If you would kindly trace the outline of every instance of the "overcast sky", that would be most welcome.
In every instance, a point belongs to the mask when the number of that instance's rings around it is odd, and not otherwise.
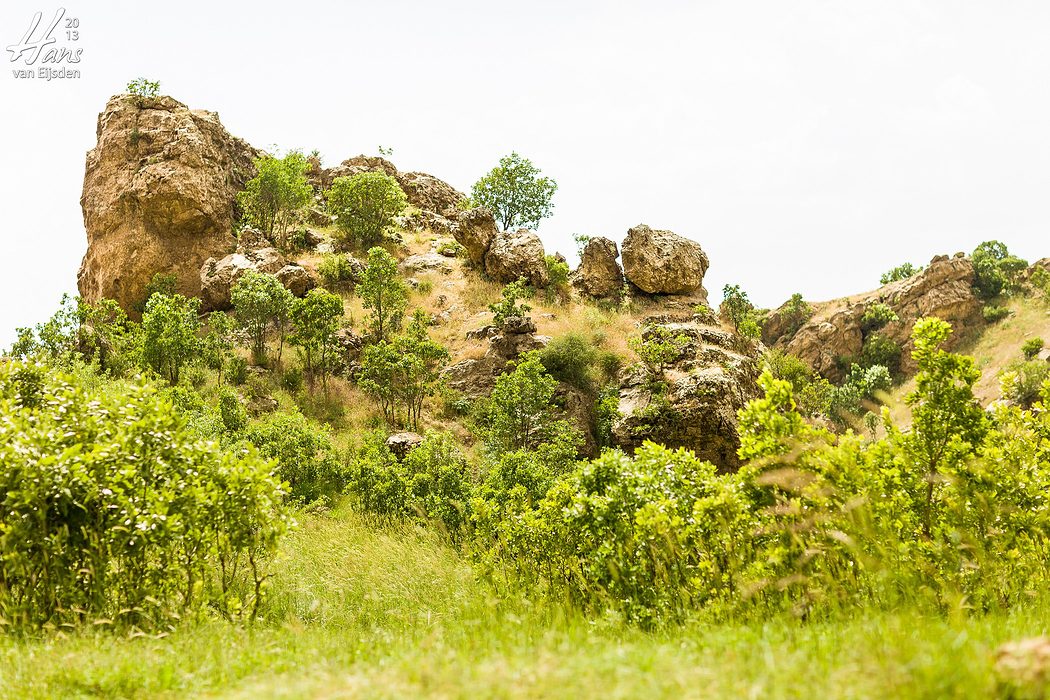
[[[573,251],[572,233],[603,235],[620,242],[629,227],[642,222],[699,240],[713,262],[705,284],[716,302],[723,283],[741,283],[759,305],[775,306],[797,291],[814,301],[873,288],[884,270],[906,260],[919,263],[996,237],[1030,260],[1050,255],[1050,2],[784,2],[574,2],[418,1],[234,3],[191,0],[153,5],[139,1],[67,3],[65,17],[79,19],[80,80],[15,80],[9,68],[0,77],[0,344],[10,344],[14,327],[46,319],[64,291],[72,291],[86,243],[79,204],[86,151],[94,145],[97,112],[132,78],[145,75],[188,106],[217,111],[228,130],[261,147],[320,149],[327,164],[386,145],[399,169],[431,172],[462,190],[514,149],[559,181],[555,213],[539,230],[548,250]],[[18,43],[38,9],[48,23],[59,5],[7,0],[0,7],[0,47]]]

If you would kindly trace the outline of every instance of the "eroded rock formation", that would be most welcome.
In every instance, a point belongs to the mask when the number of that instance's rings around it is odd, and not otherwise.
[[[630,282],[647,294],[689,294],[700,291],[707,298],[702,286],[703,278],[709,266],[709,259],[698,243],[669,231],[654,230],[643,223],[630,229],[622,245],[622,260],[624,273]]]

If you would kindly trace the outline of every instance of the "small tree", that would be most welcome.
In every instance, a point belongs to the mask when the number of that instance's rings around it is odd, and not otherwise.
[[[178,384],[182,368],[196,358],[200,345],[197,335],[200,325],[198,318],[199,298],[188,299],[180,295],[170,295],[155,293],[150,297],[142,317],[141,356],[143,363],[173,385]]]
[[[560,424],[556,417],[553,401],[558,382],[547,373],[537,353],[531,352],[522,356],[517,362],[513,371],[499,376],[488,402],[488,411],[483,420],[483,431],[487,447],[496,455],[511,451],[532,449],[553,439]]]
[[[1025,358],[1029,360],[1033,359],[1044,347],[1044,340],[1039,337],[1027,339],[1022,345],[1022,352]]]
[[[723,292],[723,300],[720,306],[720,312],[724,318],[730,321],[735,329],[739,330],[749,318],[753,316],[755,307],[750,301],[747,294],[743,291],[739,285],[725,285]]]
[[[126,87],[128,93],[137,97],[144,98],[152,98],[157,96],[159,91],[160,83],[156,81],[151,81],[145,78],[138,78],[129,82]]]
[[[988,427],[988,420],[980,404],[974,397],[973,388],[980,376],[972,358],[944,351],[941,347],[952,331],[950,324],[938,318],[923,318],[916,322],[912,335],[914,346],[912,356],[918,367],[915,390],[907,395],[905,400],[912,410],[912,430],[907,437],[906,447],[915,464],[923,470],[926,483],[925,505],[921,517],[924,534],[929,538],[932,527],[932,513],[936,489],[953,470],[981,444]]]
[[[518,280],[505,286],[502,291],[500,301],[489,305],[489,309],[493,314],[493,324],[502,327],[507,319],[513,317],[527,317],[532,307],[526,303],[519,304],[518,300],[528,297],[528,290],[522,280]]]
[[[294,297],[274,276],[249,269],[240,277],[231,290],[231,300],[239,326],[248,334],[254,361],[258,364],[264,364],[266,360],[266,340],[271,328],[276,327],[282,330]],[[280,343],[283,347],[284,336],[282,331]]]
[[[471,197],[473,204],[490,208],[505,231],[517,227],[536,228],[541,220],[550,216],[553,208],[552,199],[557,189],[557,182],[547,177],[541,177],[541,171],[533,165],[531,161],[513,152],[508,156],[501,158],[499,164],[472,186]]]
[[[233,344],[234,325],[232,320],[225,312],[217,311],[209,314],[207,332],[202,341],[202,357],[206,364],[217,371],[217,383],[222,384],[224,369],[233,356]]]
[[[299,213],[312,201],[313,191],[305,175],[310,164],[300,151],[290,151],[282,158],[265,156],[256,160],[257,176],[248,181],[244,191],[238,194],[237,199],[243,211],[245,221],[257,227],[269,238],[283,248],[287,246],[287,236]]]
[[[1011,254],[1001,241],[993,240],[981,243],[973,252],[972,258],[975,274],[974,286],[980,296],[985,299],[991,299],[1003,293],[1011,293],[1020,287],[1020,275],[1027,267],[1027,262]]]
[[[359,384],[364,391],[375,398],[379,404],[388,423],[396,427],[418,428],[424,400],[435,393],[438,383],[440,366],[449,356],[447,349],[429,338],[427,331],[428,317],[422,310],[417,310],[404,335],[391,342],[383,340],[366,348],[363,355],[361,378]]]
[[[330,373],[333,358],[337,356],[338,350],[336,335],[344,310],[341,298],[321,288],[314,288],[302,299],[296,300],[291,309],[291,320],[293,331],[288,341],[299,347],[310,385],[313,386],[315,376],[319,375],[326,394],[328,386],[327,380]]]
[[[907,279],[921,272],[923,268],[920,266],[916,266],[909,262],[907,262],[893,268],[882,275],[879,282],[884,285],[897,281]]]
[[[358,293],[362,298],[365,308],[370,310],[369,329],[376,340],[383,340],[391,333],[400,329],[407,302],[407,290],[398,273],[397,261],[384,248],[374,247],[368,251],[368,263],[358,287]]]
[[[663,381],[667,367],[679,357],[689,341],[687,337],[681,334],[676,335],[669,329],[663,326],[651,325],[644,328],[640,337],[631,338],[628,343],[648,369],[654,380]]]
[[[788,327],[787,334],[791,335],[798,331],[804,323],[812,317],[813,313],[813,309],[804,299],[801,293],[795,293],[785,304],[780,312],[788,323]]]
[[[383,172],[365,172],[349,177],[337,177],[326,194],[329,212],[336,217],[336,223],[342,233],[353,242],[363,246],[373,245],[381,241],[386,230],[393,225],[394,218],[403,212],[407,204],[407,197],[396,180]]]

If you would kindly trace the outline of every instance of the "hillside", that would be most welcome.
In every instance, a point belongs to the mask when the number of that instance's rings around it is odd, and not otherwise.
[[[574,271],[535,234],[558,188],[516,152],[481,177],[469,198],[432,174],[402,171],[384,156],[353,156],[327,168],[318,154],[268,154],[229,133],[216,115],[159,95],[114,95],[99,116],[96,147],[88,153],[81,202],[88,245],[78,278],[80,292],[43,324],[23,330],[0,366],[0,693],[5,697],[851,697],[1045,697],[1050,687],[1050,642],[1043,635],[1050,595],[1050,353],[1033,340],[1050,337],[1050,258],[1028,265],[997,241],[890,272],[880,288],[821,303],[794,297],[775,310],[756,309],[742,287],[726,287],[720,308],[712,309],[703,280],[712,264],[700,240],[644,224],[579,240],[581,262]],[[1008,370],[1017,378],[1001,396],[998,377]]]

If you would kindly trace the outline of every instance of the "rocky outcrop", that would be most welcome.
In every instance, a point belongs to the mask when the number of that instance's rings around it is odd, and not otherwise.
[[[622,246],[622,258],[624,274],[631,283],[648,294],[690,294],[699,291],[706,298],[702,285],[703,279],[709,266],[709,260],[699,244],[669,231],[654,230],[643,223],[629,230]]]
[[[499,232],[492,212],[483,206],[458,213],[452,232],[455,239],[466,251],[468,259],[476,266],[483,267],[486,253]]]
[[[661,377],[654,377],[648,369],[638,366],[628,367],[621,373],[619,410],[620,414],[613,427],[613,440],[622,448],[632,451],[648,439],[672,447],[685,447],[724,470],[735,470],[741,464],[737,455],[740,442],[737,426],[737,412],[761,393],[756,381],[760,371],[757,350],[722,329],[692,320],[656,318],[647,322],[642,338],[650,337],[658,325],[683,339],[682,351]]]
[[[413,432],[400,432],[391,435],[386,439],[385,444],[398,460],[403,460],[410,452],[423,443],[425,438],[420,434]]]
[[[418,172],[399,173],[396,177],[410,204],[424,211],[432,212],[444,216],[454,215],[465,195],[457,190],[447,183],[429,174]]]
[[[534,232],[524,229],[513,232],[500,231],[495,237],[484,256],[485,271],[488,276],[497,281],[505,284],[521,279],[536,288],[544,288],[550,284],[550,278],[546,263],[545,254],[542,242]]]
[[[981,315],[982,304],[973,290],[974,272],[972,262],[961,253],[951,257],[937,255],[921,273],[907,279],[891,283],[871,292],[840,300],[813,305],[815,314],[793,333],[785,335],[776,340],[776,345],[799,357],[811,367],[833,381],[842,380],[850,358],[859,354],[868,335],[873,331],[863,328],[862,319],[868,307],[876,303],[887,304],[899,318],[876,331],[902,346],[901,371],[908,375],[915,369],[911,359],[911,330],[916,320],[927,316],[940,318],[952,324],[955,331],[950,338],[948,347],[966,335],[967,331],[983,323]]]
[[[279,282],[292,293],[296,297],[303,297],[312,289],[317,286],[317,282],[307,269],[297,264],[288,264],[277,271],[276,276]]]
[[[443,274],[450,274],[453,269],[452,264],[449,259],[435,252],[429,252],[409,256],[402,261],[399,266],[402,271],[408,274],[420,272],[437,272]]]
[[[617,260],[619,253],[615,241],[602,237],[590,238],[582,252],[580,265],[572,276],[572,284],[582,294],[595,298],[609,298],[617,296],[621,293],[624,282],[624,275]]]
[[[487,326],[478,333],[467,335],[475,339],[488,338],[488,348],[481,358],[464,360],[450,366],[442,372],[442,377],[449,387],[471,398],[487,395],[493,389],[497,377],[508,369],[508,364],[527,352],[541,349],[549,343],[550,337],[535,334],[537,329],[533,321],[526,317],[510,317],[504,321],[502,327]]]
[[[220,257],[234,250],[236,244],[232,234],[235,195],[254,174],[253,159],[260,153],[224,129],[216,113],[191,109],[169,97],[144,98],[122,95],[111,98],[98,118],[96,146],[88,154],[81,202],[88,244],[78,277],[79,294],[90,303],[109,297],[131,312],[143,299],[146,286],[157,273],[174,274],[180,294],[195,295],[200,291],[200,268],[207,259]]]
[[[231,307],[230,294],[233,287],[243,274],[249,270],[270,274],[278,274],[287,264],[284,258],[273,247],[242,253],[233,253],[220,259],[210,258],[199,269],[199,284],[203,310],[225,310]]]

